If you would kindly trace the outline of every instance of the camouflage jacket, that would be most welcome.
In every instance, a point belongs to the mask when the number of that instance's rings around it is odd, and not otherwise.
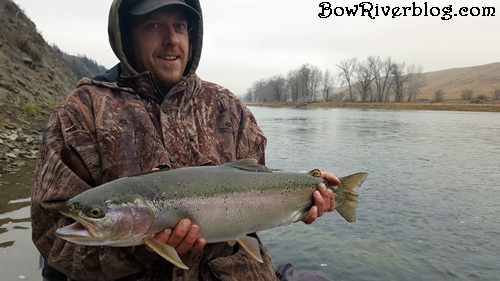
[[[36,181],[32,197],[31,213],[34,243],[48,264],[67,275],[70,280],[115,280],[129,276],[128,280],[276,280],[275,271],[268,252],[261,244],[261,253],[265,263],[259,263],[236,245],[232,248],[226,243],[208,244],[203,251],[188,253],[180,257],[190,269],[182,271],[142,246],[117,248],[77,245],[55,237],[53,232],[58,228],[73,222],[59,214],[58,209],[64,201],[88,189],[121,177],[147,171],[159,166],[174,168],[203,165],[216,165],[241,158],[252,157],[263,163],[266,139],[249,110],[227,89],[200,79],[193,73],[185,77],[169,91],[165,97],[159,94],[150,74],[146,73],[122,78],[117,82],[110,82],[82,79],[76,89],[57,108],[48,121],[36,167]]]

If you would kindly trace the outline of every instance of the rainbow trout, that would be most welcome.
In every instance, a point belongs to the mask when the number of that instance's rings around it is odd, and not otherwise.
[[[200,236],[210,243],[227,241],[232,246],[237,242],[253,257],[262,262],[257,240],[247,234],[300,221],[305,218],[313,204],[312,194],[322,182],[335,192],[336,210],[349,222],[355,221],[355,209],[358,196],[354,189],[362,184],[368,175],[367,173],[357,173],[340,179],[341,183],[338,187],[330,186],[327,181],[321,178],[319,170],[303,173],[276,172],[258,164],[255,159],[243,159],[218,166],[189,167],[170,170],[153,172],[141,175],[121,178],[86,191],[67,201],[60,209],[61,213],[77,221],[56,231],[56,236],[77,244],[99,246],[130,246],[146,244],[164,258],[180,268],[188,269],[172,247],[158,242],[152,237],[157,233],[167,228],[174,228],[181,219],[188,218],[200,227]]]

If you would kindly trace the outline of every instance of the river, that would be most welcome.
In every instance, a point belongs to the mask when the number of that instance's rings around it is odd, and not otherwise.
[[[292,171],[310,170],[316,168],[342,176],[361,171],[370,173],[368,179],[357,191],[360,195],[356,223],[346,223],[337,213],[328,213],[310,225],[299,223],[259,233],[277,265],[288,262],[292,263],[297,271],[313,271],[338,281],[389,280],[500,280],[500,171],[500,113],[425,111],[400,111],[344,109],[305,109],[250,107],[268,139],[266,166]],[[31,162],[15,174],[0,176],[0,269],[2,280],[40,280],[40,273],[37,269],[38,256],[30,240],[29,207],[29,193],[33,175]]]
[[[267,165],[288,170],[309,170],[315,168],[333,172],[339,176],[362,171],[371,173],[358,192],[357,222],[349,224],[336,214],[327,214],[312,225],[297,224],[260,233],[276,264],[290,262],[299,270],[311,270],[337,280],[500,280],[500,113],[362,110],[350,109],[278,109],[251,107],[253,112],[268,138]]]

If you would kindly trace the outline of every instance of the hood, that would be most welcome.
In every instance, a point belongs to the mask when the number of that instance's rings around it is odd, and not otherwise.
[[[123,40],[121,27],[123,26],[124,17],[121,14],[138,1],[139,0],[113,0],[110,9],[108,21],[108,32],[110,44],[113,51],[121,63],[121,68],[136,76],[139,73],[134,69],[126,55],[126,54],[123,44]],[[186,67],[184,74],[184,76],[195,73],[198,66],[201,55],[203,34],[203,20],[194,22],[195,28],[191,34],[190,32],[190,42],[192,50],[192,56]],[[200,4],[198,0],[186,0],[185,2],[196,10],[200,15],[203,18]]]

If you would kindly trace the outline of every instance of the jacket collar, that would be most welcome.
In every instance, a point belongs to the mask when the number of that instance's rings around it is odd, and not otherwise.
[[[195,74],[191,74],[182,77],[180,81],[170,89],[168,93],[161,93],[158,88],[151,73],[147,71],[136,75],[132,74],[127,70],[120,67],[120,63],[107,72],[97,76],[92,79],[84,78],[79,81],[77,87],[85,85],[93,85],[101,87],[134,93],[139,95],[144,98],[148,99],[160,104],[166,99],[173,100],[178,100],[178,103],[185,102],[194,98],[200,93],[202,85],[202,80]],[[182,96],[182,100],[178,98]]]

